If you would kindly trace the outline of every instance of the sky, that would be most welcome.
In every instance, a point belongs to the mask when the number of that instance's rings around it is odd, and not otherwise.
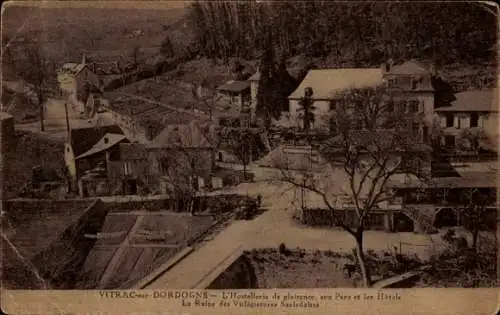
[[[140,0],[128,1],[104,0],[97,1],[93,0],[81,0],[77,1],[67,0],[60,1],[50,0],[12,0],[3,5],[22,6],[37,6],[51,8],[77,8],[86,7],[109,8],[132,8],[141,9],[139,8],[148,9],[168,9],[185,7],[190,1],[175,1],[171,0],[165,1]]]

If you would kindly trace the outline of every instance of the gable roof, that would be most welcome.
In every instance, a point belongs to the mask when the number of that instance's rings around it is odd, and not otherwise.
[[[394,65],[391,70],[389,74],[413,75],[424,75],[432,73],[429,70],[426,66],[414,59],[410,60],[405,62],[399,65]]]
[[[319,69],[309,70],[306,76],[299,86],[289,97],[289,99],[299,99],[304,96],[304,92],[305,88],[310,87],[313,89],[313,99],[329,99],[333,98],[334,94],[340,91],[355,88],[374,87],[382,83],[382,71],[378,68],[345,68],[343,69]]]
[[[250,85],[248,81],[238,81],[230,80],[216,89],[219,91],[224,91],[238,93],[244,91],[245,89],[249,89]]]
[[[481,90],[460,92],[455,94],[455,100],[451,102],[451,106],[441,107],[434,110],[440,112],[468,111],[499,112],[499,106],[498,102],[499,100],[498,93],[498,89],[490,89],[488,90]]]
[[[107,133],[97,142],[94,146],[84,153],[76,157],[76,159],[79,159],[91,156],[97,153],[105,151],[119,143],[125,140],[126,140],[126,138],[123,134]]]
[[[71,130],[70,135],[71,142],[70,144],[73,150],[73,154],[76,156],[79,156],[92,148],[104,135],[108,133],[119,134],[123,134],[122,129],[118,125],[112,124],[114,125],[101,126],[97,127],[81,128]]]
[[[199,127],[192,123],[193,124],[177,124],[169,125],[162,130],[159,134],[148,146],[152,148],[209,148],[214,147],[203,133]]]

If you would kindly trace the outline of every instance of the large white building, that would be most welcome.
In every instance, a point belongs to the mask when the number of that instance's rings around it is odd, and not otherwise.
[[[347,89],[374,87],[386,85],[390,91],[398,92],[393,97],[398,106],[404,106],[406,111],[423,113],[427,121],[431,124],[434,110],[434,90],[431,79],[433,75],[433,70],[414,60],[411,60],[399,65],[395,65],[391,62],[384,63],[380,68],[362,68],[320,69],[310,70],[299,86],[289,97],[289,109],[283,112],[281,124],[302,128],[302,119],[300,119],[300,101],[304,94],[306,88],[311,88],[313,92],[315,122],[312,128],[320,128],[326,125],[331,112],[335,110],[338,93]]]

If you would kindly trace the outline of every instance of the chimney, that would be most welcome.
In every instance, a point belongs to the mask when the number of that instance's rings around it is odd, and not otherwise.
[[[438,75],[437,70],[437,65],[434,63],[433,62],[430,66],[430,72],[433,77],[436,77]]]
[[[383,65],[383,73],[390,73],[392,71],[392,67],[394,64],[394,62],[392,58],[389,58]]]

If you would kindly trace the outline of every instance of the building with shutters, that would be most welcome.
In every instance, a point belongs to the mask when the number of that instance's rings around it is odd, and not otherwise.
[[[341,105],[337,95],[343,91],[355,88],[373,88],[381,86],[385,86],[393,103],[393,110],[422,115],[428,126],[418,126],[421,133],[425,136],[429,134],[428,127],[432,124],[433,114],[435,106],[433,79],[437,75],[433,66],[427,66],[415,60],[410,60],[400,64],[395,64],[389,60],[379,68],[351,68],[329,69],[314,69],[309,71],[298,87],[289,97],[289,107],[283,113],[280,123],[285,126],[294,126],[301,130],[302,125],[300,100],[304,97],[306,88],[311,88],[314,109],[314,122],[311,129],[329,129],[331,114]]]
[[[465,151],[468,147],[471,149],[480,147],[484,150],[496,150],[495,140],[498,139],[498,92],[495,88],[488,90],[481,90],[460,92],[455,94],[455,100],[451,102],[449,106],[440,107],[435,109],[437,120],[442,131],[441,140],[441,145],[449,148],[462,147]],[[477,139],[474,139],[473,135],[478,135]]]

